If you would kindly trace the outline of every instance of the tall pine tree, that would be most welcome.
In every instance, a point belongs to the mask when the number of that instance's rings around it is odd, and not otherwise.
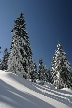
[[[39,80],[43,80],[44,78],[44,74],[43,76],[44,70],[43,62],[42,57],[39,61],[39,67],[38,76]]]
[[[51,83],[51,79],[52,77],[51,73],[50,68],[48,68],[45,64],[44,69],[44,81],[49,82]]]
[[[8,50],[9,49],[5,48],[3,58],[1,62],[1,69],[3,70],[7,70],[8,66],[7,64],[9,55]]]
[[[51,74],[50,69],[45,65],[44,67],[43,62],[43,60],[41,58],[39,61],[39,67],[38,76],[39,80],[42,80],[47,82],[51,82]]]
[[[8,71],[11,71],[17,73],[15,72],[19,73],[22,73],[27,75],[28,78],[29,73],[30,61],[32,58],[32,52],[30,46],[29,38],[26,31],[26,27],[24,26],[26,26],[23,14],[21,13],[19,18],[17,18],[14,22],[14,26],[11,32],[13,33],[11,46],[10,51],[10,53],[8,63]]]
[[[36,80],[38,77],[37,71],[37,67],[35,61],[31,61],[30,74],[32,82],[36,82]]]
[[[55,52],[52,63],[52,68],[51,73],[52,71],[53,82],[54,86],[60,89],[61,88],[66,87],[70,87],[70,74],[71,66],[69,62],[68,62],[66,58],[66,53],[62,50],[62,46],[59,41],[57,47],[58,48],[56,52],[55,50]]]

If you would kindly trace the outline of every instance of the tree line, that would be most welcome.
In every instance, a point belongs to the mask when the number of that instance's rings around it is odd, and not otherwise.
[[[1,70],[5,70],[19,74],[20,74],[24,77],[23,78],[27,79],[31,79],[32,82],[36,82],[37,79],[47,82],[52,83],[56,88],[60,89],[65,87],[72,88],[72,77],[71,66],[66,57],[66,54],[62,48],[62,46],[60,42],[58,42],[57,49],[54,54],[53,56],[52,65],[51,71],[46,65],[43,65],[43,61],[41,57],[41,59],[39,59],[39,64],[38,68],[39,68],[37,71],[37,66],[35,61],[32,58],[32,54],[33,56],[32,51],[30,45],[29,37],[25,27],[26,25],[23,14],[22,12],[19,17],[15,20],[14,21],[14,26],[11,31],[12,33],[12,40],[11,44],[10,51],[9,53],[7,48],[5,48],[3,57],[1,61],[0,62],[0,68]]]

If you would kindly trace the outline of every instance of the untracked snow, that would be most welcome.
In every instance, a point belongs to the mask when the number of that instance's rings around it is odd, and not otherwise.
[[[20,76],[17,75],[10,72],[5,72],[0,70],[0,108],[72,108],[72,92],[71,90],[66,88],[59,90],[60,89],[55,89],[50,83],[46,83],[43,85],[35,83],[33,83],[25,79]]]

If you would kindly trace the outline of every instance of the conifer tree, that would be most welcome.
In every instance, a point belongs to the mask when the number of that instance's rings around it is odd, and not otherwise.
[[[52,63],[52,68],[51,73],[52,71],[53,82],[54,86],[58,87],[56,88],[70,87],[70,74],[71,66],[69,62],[67,61],[66,54],[62,49],[62,46],[59,41],[57,47],[58,48],[56,52],[55,50],[55,52]]]
[[[24,26],[26,26],[23,14],[21,13],[19,18],[17,18],[14,22],[14,26],[11,32],[13,33],[12,37],[12,41],[11,45],[9,58],[8,63],[8,71],[17,72],[18,73],[22,73],[26,75],[26,73],[28,78],[29,73],[29,67],[30,61],[32,58],[32,51],[31,51],[29,38],[27,34],[28,34],[26,31],[26,27]]]
[[[38,78],[37,73],[37,67],[35,61],[32,61],[31,64],[30,70],[31,68],[30,73],[30,74],[32,82],[36,82],[37,76]]]
[[[46,82],[50,82],[51,84],[51,77],[52,79],[50,68],[48,68],[45,64],[44,69],[44,79]]]
[[[39,69],[38,74],[39,80],[43,80],[44,78],[44,71],[43,60],[41,58],[39,61]]]
[[[5,48],[3,58],[1,62],[1,66],[2,70],[7,70],[8,66],[7,64],[9,55],[8,50],[9,49]]]
[[[44,67],[43,62],[41,58],[39,61],[39,69],[38,74],[39,80],[42,80],[47,82],[51,82],[51,74],[50,69],[45,65]]]

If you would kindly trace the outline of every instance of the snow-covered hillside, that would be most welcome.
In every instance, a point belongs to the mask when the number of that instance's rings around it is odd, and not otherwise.
[[[0,108],[72,108],[72,91],[69,89],[65,89],[61,90],[55,89],[54,88],[51,84],[47,83],[46,82],[43,86],[36,83],[33,83],[29,81],[24,79],[20,76],[14,74],[10,72],[8,72],[0,71]]]

